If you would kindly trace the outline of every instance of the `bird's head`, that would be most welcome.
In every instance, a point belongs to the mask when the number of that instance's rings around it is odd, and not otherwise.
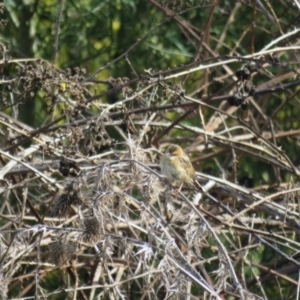
[[[166,153],[170,155],[171,156],[182,156],[184,154],[183,150],[180,146],[175,144],[171,144],[167,149]]]

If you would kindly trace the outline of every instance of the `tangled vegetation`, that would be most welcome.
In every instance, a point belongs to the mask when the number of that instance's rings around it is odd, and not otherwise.
[[[98,1],[88,0],[56,2],[15,0],[1,6],[1,28],[0,167],[0,299],[263,299],[298,299],[300,292],[299,260],[300,242],[299,130],[299,32],[298,23],[300,7],[297,1],[191,1],[143,0]],[[200,189],[184,185],[180,191],[169,183],[160,172],[159,159],[170,143],[179,144],[189,156],[197,173]]]

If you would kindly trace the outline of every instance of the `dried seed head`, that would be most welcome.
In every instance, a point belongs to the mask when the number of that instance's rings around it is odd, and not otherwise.
[[[148,176],[144,181],[140,182],[141,183],[137,186],[141,189],[143,200],[146,205],[151,204],[152,204],[158,200],[159,196],[164,190],[159,182],[156,177],[152,176]]]
[[[103,227],[102,216],[98,215],[97,216],[93,216],[87,217],[83,220],[83,229],[82,238],[84,242],[91,243],[98,243],[104,235],[104,231]]]
[[[80,174],[80,170],[78,166],[75,162],[67,160],[66,158],[62,158],[60,161],[59,168],[59,170],[63,176],[67,177],[68,176],[76,177]]]
[[[50,247],[50,259],[55,265],[60,266],[64,263],[71,258],[71,257],[76,251],[76,244],[73,242],[71,242],[67,235],[63,234],[58,237],[54,242],[50,244],[49,249]]]
[[[82,195],[80,189],[81,186],[79,182],[75,181],[73,181],[67,185],[64,190],[64,193],[58,195],[55,200],[55,204],[53,212],[54,217],[55,216],[65,216],[70,215],[72,211],[71,209],[71,205],[76,205],[74,206],[81,205],[83,202]]]

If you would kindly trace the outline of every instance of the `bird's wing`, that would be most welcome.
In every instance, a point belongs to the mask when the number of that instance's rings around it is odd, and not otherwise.
[[[185,169],[193,168],[193,167],[190,161],[188,156],[184,155],[182,156],[180,156],[179,159],[182,165]]]
[[[184,168],[188,177],[187,184],[190,185],[194,186],[195,182],[197,181],[196,177],[196,173],[194,168],[188,156],[186,155],[184,155],[179,158],[183,168]]]
[[[188,181],[192,181],[196,180],[196,173],[193,166],[190,161],[189,157],[186,155],[184,155],[180,157],[180,161],[183,168],[184,168],[188,178]]]

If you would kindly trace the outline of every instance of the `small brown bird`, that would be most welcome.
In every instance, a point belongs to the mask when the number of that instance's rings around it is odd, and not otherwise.
[[[191,163],[189,158],[180,146],[175,144],[170,144],[165,153],[161,158],[160,162],[160,166],[162,174],[165,175],[171,184],[178,185],[180,186],[179,191],[180,191],[183,184],[186,183],[190,186],[195,186],[196,180],[196,174],[194,169]]]

